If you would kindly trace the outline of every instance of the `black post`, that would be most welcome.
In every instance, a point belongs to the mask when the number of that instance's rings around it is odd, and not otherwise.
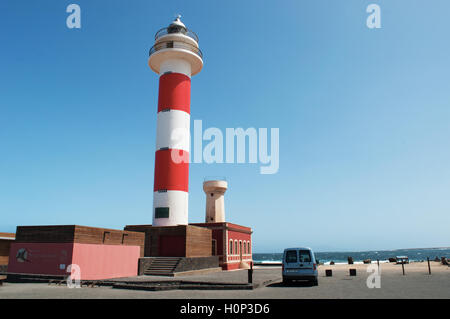
[[[378,271],[379,273],[380,264],[379,263],[379,259],[377,259]]]
[[[403,275],[405,275],[404,262],[404,260],[402,260],[402,267]]]
[[[250,269],[248,269],[248,283],[251,284],[252,284],[253,280],[252,281],[253,277],[252,279],[253,275],[253,263],[250,264]]]
[[[427,261],[428,265],[429,275],[431,275],[431,270],[429,257],[427,257]]]

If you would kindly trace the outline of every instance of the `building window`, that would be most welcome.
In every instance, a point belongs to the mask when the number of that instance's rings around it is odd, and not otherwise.
[[[230,240],[229,245],[229,255],[232,255],[233,253],[233,240]]]
[[[248,244],[247,253],[250,254],[250,242],[249,243],[248,241],[247,246]]]
[[[243,243],[243,250],[244,248],[243,254],[247,254],[247,246],[245,240]]]
[[[155,210],[155,218],[169,218],[169,207],[156,207]]]
[[[240,239],[239,244],[239,255],[242,255],[243,253],[242,245],[242,241]]]
[[[239,241],[235,240],[235,249],[234,254],[237,255],[239,254],[238,247],[238,242]]]

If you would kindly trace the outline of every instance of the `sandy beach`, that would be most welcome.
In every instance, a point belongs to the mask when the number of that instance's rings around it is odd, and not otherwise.
[[[296,283],[288,285],[281,284],[281,267],[254,267],[254,282],[260,286],[252,290],[201,290],[191,289],[159,291],[149,291],[122,289],[116,289],[109,287],[102,287],[70,289],[65,286],[50,285],[46,283],[5,283],[0,289],[0,299],[9,298],[119,298],[149,298],[153,299],[166,298],[187,298],[191,299],[226,298],[234,299],[243,298],[293,299],[364,298],[427,298],[450,299],[450,267],[442,265],[436,262],[431,262],[432,275],[428,275],[428,267],[426,262],[417,262],[405,265],[405,275],[402,274],[402,266],[389,263],[380,263],[381,275],[380,288],[368,288],[366,282],[370,274],[367,270],[369,265],[360,264],[352,265],[323,265],[319,267],[319,286],[315,287],[302,283]],[[172,278],[168,277],[140,276],[117,280],[139,282],[151,280],[162,280],[167,281],[180,280],[204,282],[214,282],[247,283],[247,270],[239,270],[238,271],[224,272],[194,276],[189,276]],[[330,269],[334,272],[332,277],[325,277],[325,269]],[[349,268],[354,268],[357,272],[357,276],[349,276]]]

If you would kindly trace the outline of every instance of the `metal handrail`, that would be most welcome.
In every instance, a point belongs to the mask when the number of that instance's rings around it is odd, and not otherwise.
[[[186,28],[181,28],[174,32],[169,30],[170,29],[166,27],[159,30],[155,35],[155,41],[160,38],[160,37],[165,35],[170,34],[180,33],[187,36],[191,38],[197,42],[199,42],[199,39],[197,35],[192,31]]]
[[[164,42],[158,43],[151,47],[150,51],[149,52],[149,56],[158,51],[163,49],[174,48],[184,49],[192,52],[196,54],[201,58],[203,58],[203,54],[199,48],[187,43],[176,42],[170,41],[166,41],[168,42]]]

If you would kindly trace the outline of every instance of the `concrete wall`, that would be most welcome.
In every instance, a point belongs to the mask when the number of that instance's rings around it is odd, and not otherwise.
[[[187,258],[181,258],[179,263],[175,269],[175,272],[182,272],[203,269],[214,268],[219,267],[219,260],[218,256],[211,256],[207,257]],[[139,259],[139,267],[138,274],[143,276],[145,270],[151,263],[156,257],[145,257]]]
[[[185,258],[181,259],[175,270],[175,272],[182,272],[196,270],[201,269],[214,268],[219,267],[219,260],[218,256],[211,256],[207,257],[187,258]]]

